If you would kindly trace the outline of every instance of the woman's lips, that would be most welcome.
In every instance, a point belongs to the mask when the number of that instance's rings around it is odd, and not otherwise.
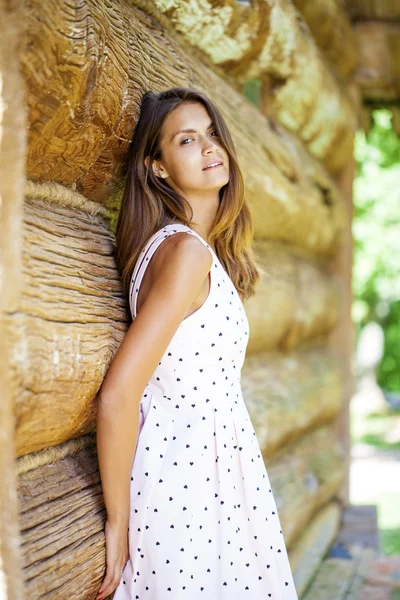
[[[220,164],[210,167],[203,168],[203,170],[210,170],[218,168],[224,166],[221,164]]]

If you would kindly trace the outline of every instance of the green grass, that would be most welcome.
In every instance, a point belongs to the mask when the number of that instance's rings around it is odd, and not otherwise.
[[[386,410],[381,413],[374,413],[366,414],[352,409],[350,413],[351,439],[352,443],[362,443],[383,451],[400,451],[400,411]],[[382,552],[387,555],[400,554],[400,482],[393,481],[393,491],[389,490],[382,491],[371,486],[370,491],[362,498],[357,498],[357,504],[372,504],[377,505],[379,534]],[[392,600],[400,600],[400,595],[393,596]]]
[[[400,554],[400,513],[399,509],[400,499],[400,494],[398,489],[390,493],[379,493],[376,501],[378,513],[378,518],[379,532],[382,551],[387,555]]]
[[[351,437],[352,443],[365,443],[380,449],[385,449],[400,450],[400,428],[399,430],[398,439],[389,439],[390,433],[394,427],[400,423],[400,411],[387,410],[383,413],[372,413],[368,414],[358,413],[352,410],[350,414],[351,432]]]
[[[400,555],[400,527],[397,528],[389,529],[380,529],[380,538],[381,546],[385,555]]]

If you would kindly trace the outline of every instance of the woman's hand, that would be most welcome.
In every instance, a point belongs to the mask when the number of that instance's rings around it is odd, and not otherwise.
[[[96,600],[104,599],[112,593],[118,586],[120,582],[122,573],[129,556],[128,545],[128,530],[126,525],[122,526],[112,524],[106,520],[105,529],[106,553],[106,574],[101,586]]]

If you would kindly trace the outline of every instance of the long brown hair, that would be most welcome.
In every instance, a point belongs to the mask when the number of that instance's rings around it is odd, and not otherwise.
[[[244,184],[235,149],[230,133],[220,112],[204,93],[191,88],[174,87],[162,92],[148,91],[144,93],[141,104],[140,115],[129,150],[126,181],[116,228],[116,258],[122,278],[123,287],[128,298],[131,275],[135,264],[144,245],[154,233],[168,224],[178,222],[195,229],[192,219],[193,212],[189,203],[166,182],[155,175],[151,166],[152,160],[161,160],[160,137],[163,124],[168,114],[182,103],[195,102],[203,104],[215,126],[219,137],[219,141],[229,156],[229,182],[220,189],[220,203],[207,241],[215,246],[217,256],[234,284],[243,301],[253,295],[261,270],[256,264],[252,248],[253,228],[250,211],[244,197]],[[150,160],[147,168],[144,160],[148,155]],[[187,218],[184,207],[192,217]]]

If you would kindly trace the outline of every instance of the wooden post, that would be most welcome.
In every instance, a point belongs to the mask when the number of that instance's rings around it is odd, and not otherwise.
[[[355,384],[352,366],[353,362],[355,341],[354,328],[352,320],[352,273],[353,251],[352,223],[353,217],[353,184],[356,165],[354,155],[336,177],[336,182],[342,193],[346,208],[346,223],[342,246],[332,261],[331,266],[332,275],[336,278],[340,286],[341,298],[341,309],[338,324],[329,337],[328,344],[342,360],[342,364],[344,379],[343,397],[342,408],[334,424],[338,437],[345,452],[346,460],[345,470],[346,476],[339,498],[344,505],[349,504],[349,483],[351,452],[350,427],[349,411],[351,398],[355,390]],[[354,87],[349,89],[349,93],[359,105],[359,89]]]
[[[26,130],[24,100],[24,89],[19,67],[19,59],[21,48],[21,11],[23,3],[19,0],[5,2],[1,0],[0,6],[0,178],[0,436],[0,599],[5,600],[23,600],[24,590],[22,575],[19,529],[19,515],[16,490],[14,439],[14,399],[8,373],[7,314],[16,310],[18,296],[21,285],[21,259],[22,215],[26,138]]]

